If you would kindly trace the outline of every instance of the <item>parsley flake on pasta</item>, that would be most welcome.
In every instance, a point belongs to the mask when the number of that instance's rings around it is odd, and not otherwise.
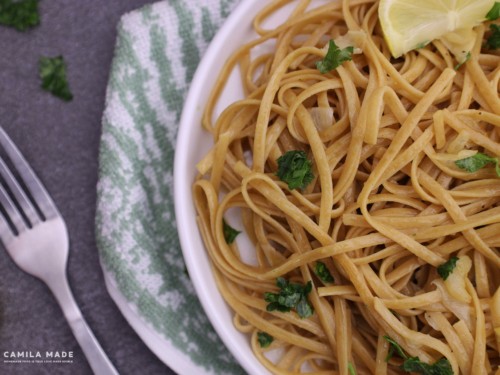
[[[277,159],[278,167],[277,175],[280,179],[288,184],[288,188],[291,190],[298,188],[304,189],[314,178],[312,171],[312,164],[304,151],[292,150],[287,152]]]

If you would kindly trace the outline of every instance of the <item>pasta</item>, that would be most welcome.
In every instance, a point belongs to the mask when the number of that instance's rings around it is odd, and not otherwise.
[[[266,5],[254,20],[257,39],[239,48],[225,64],[209,98],[202,125],[213,136],[214,146],[197,166],[199,175],[192,187],[200,231],[211,259],[219,290],[234,312],[234,324],[240,331],[248,333],[255,356],[274,374],[316,373],[321,374],[395,374],[416,357],[423,365],[444,364],[455,374],[493,374],[500,364],[500,183],[498,161],[500,154],[500,54],[482,47],[488,34],[487,23],[476,27],[477,39],[468,61],[461,67],[439,39],[398,59],[391,58],[377,19],[377,0],[336,0],[309,10],[310,1],[300,0],[280,26],[268,30],[263,26],[267,17],[291,1],[275,0]],[[306,155],[312,169],[308,185],[294,189],[277,175],[282,157],[291,151]],[[218,116],[213,115],[217,100],[231,72],[238,67],[246,97],[231,104]],[[330,39],[353,47],[352,58],[328,73],[321,73],[315,64],[325,57]],[[459,163],[480,153],[488,157],[483,168],[470,172]],[[225,231],[235,229],[244,232],[233,242],[225,237]],[[260,45],[273,45],[271,53],[256,54]],[[279,305],[288,297],[297,299],[297,305]],[[272,340],[269,346],[258,341],[263,337]]]

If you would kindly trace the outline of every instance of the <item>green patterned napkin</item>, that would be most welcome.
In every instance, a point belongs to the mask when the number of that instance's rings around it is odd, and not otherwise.
[[[96,226],[97,242],[108,287],[123,296],[137,320],[162,340],[182,353],[202,372],[217,374],[234,374],[243,372],[214,332],[199,303],[186,272],[177,235],[174,213],[173,190],[173,163],[177,130],[185,97],[198,63],[214,34],[239,0],[171,0],[156,3],[125,15],[118,28],[118,38],[108,86],[101,141]],[[164,361],[179,372],[186,367],[178,366],[179,357],[166,353]],[[146,342],[157,353],[164,350],[157,345]]]

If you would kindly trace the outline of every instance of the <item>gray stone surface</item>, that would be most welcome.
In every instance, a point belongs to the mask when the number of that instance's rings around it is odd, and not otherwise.
[[[98,146],[106,85],[113,53],[117,23],[122,14],[153,1],[141,0],[42,0],[40,4],[41,26],[24,33],[0,26],[0,123],[17,144],[45,184],[66,220],[71,240],[68,274],[72,290],[85,318],[113,362],[121,374],[169,374],[173,373],[152,354],[126,322],[105,289],[94,237],[94,223],[96,191]],[[19,270],[0,246],[0,374],[57,374],[88,375],[91,371],[58,306],[45,285]],[[70,103],[63,102],[40,89],[37,69],[38,59],[41,55],[53,56],[62,54],[67,62],[69,79],[74,98]],[[5,364],[3,356],[6,351],[43,352],[48,351],[74,351],[73,364]]]

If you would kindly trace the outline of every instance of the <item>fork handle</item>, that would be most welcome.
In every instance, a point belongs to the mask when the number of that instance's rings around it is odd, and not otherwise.
[[[119,375],[119,374],[107,356],[84,319],[71,291],[66,276],[53,281],[48,281],[47,283],[59,304],[70,326],[72,331],[87,359],[87,360],[95,375]]]

